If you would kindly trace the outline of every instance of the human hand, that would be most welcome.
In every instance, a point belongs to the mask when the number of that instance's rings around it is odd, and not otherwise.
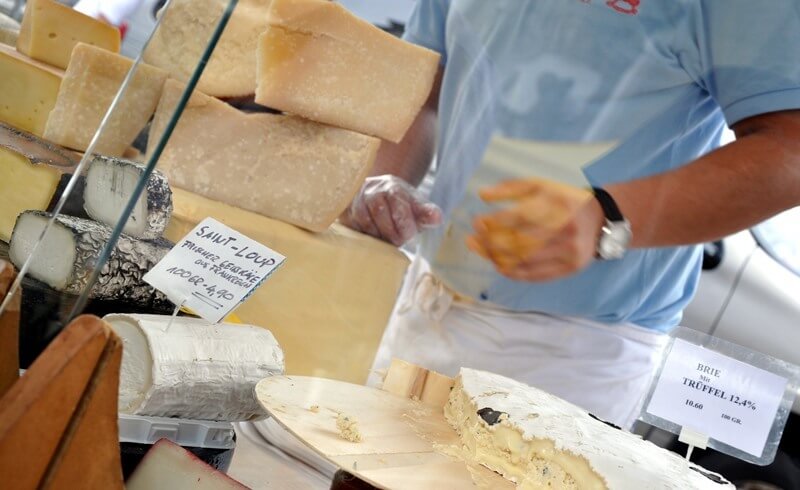
[[[442,223],[442,212],[437,205],[427,200],[412,186],[405,181],[393,175],[382,175],[367,178],[362,188],[340,219],[346,226],[399,246],[410,240],[421,230],[438,226]]]
[[[467,246],[473,251],[493,262],[499,273],[512,279],[523,281],[547,281],[573,274],[586,267],[593,259],[601,229],[605,221],[602,209],[589,190],[539,179],[509,181],[480,191],[481,198],[488,203],[511,201],[513,206],[498,212],[477,216],[472,223],[476,233],[467,237]]]

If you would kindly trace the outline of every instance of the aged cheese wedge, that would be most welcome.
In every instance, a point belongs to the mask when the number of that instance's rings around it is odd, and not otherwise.
[[[86,176],[86,183],[84,193],[84,207],[90,217],[111,227],[116,226],[136,187],[144,172],[145,168],[143,164],[117,158],[95,155],[90,163]],[[165,176],[155,169],[147,181],[145,189],[139,198],[122,232],[137,238],[152,239],[160,237],[167,225],[172,209],[172,192]]]
[[[17,50],[33,58],[63,69],[67,68],[73,48],[80,42],[94,45],[113,52],[119,52],[121,39],[119,30],[110,24],[90,17],[54,0],[29,0],[26,6],[17,43]]]
[[[237,5],[199,81],[198,90],[211,95],[221,97],[234,97],[251,95],[255,92],[256,80],[256,48],[259,34],[266,28],[266,11],[271,0],[240,0]],[[158,30],[154,32],[144,58],[148,63],[167,70],[173,78],[184,81],[188,80],[194,71],[208,42],[228,3],[226,0],[173,0]]]
[[[122,413],[145,416],[170,417],[204,420],[235,421],[263,418],[267,414],[254,396],[255,385],[266,377],[282,374],[284,370],[283,352],[274,337],[268,330],[254,326],[223,323],[213,325],[202,319],[153,315],[126,315],[116,314],[103,317],[123,340],[124,349],[119,396],[119,409]]]
[[[256,103],[321,122],[375,136],[398,143],[412,123],[430,93],[438,67],[439,55],[433,51],[405,42],[354,16],[337,3],[324,0],[273,0],[268,17],[269,26],[259,39]]]
[[[80,294],[87,285],[102,250],[110,237],[111,229],[91,220],[59,215],[37,251],[37,260],[31,261],[29,275],[56,290],[70,294]],[[97,282],[92,287],[90,298],[125,301],[155,308],[162,308],[164,304],[171,304],[167,298],[144,282],[142,278],[171,248],[172,244],[165,240],[145,241],[122,235],[110,255],[109,262],[102,270]],[[15,266],[20,267],[29,256],[34,245],[52,214],[38,211],[26,211],[18,217],[10,242],[9,255]]]
[[[0,123],[0,240],[8,242],[18,215],[27,210],[49,210],[61,195],[63,186],[78,164],[78,159],[67,151],[33,136]],[[78,193],[73,192],[73,200],[82,201]]]
[[[465,450],[465,457],[497,472],[518,484],[521,489],[548,488],[593,490],[617,489],[621,490],[658,489],[694,489],[713,490],[734,489],[732,485],[719,476],[692,465],[679,456],[597,419],[578,407],[545,392],[499,375],[462,367],[444,410],[445,418],[459,434]]]
[[[57,97],[64,73],[57,69],[31,59],[17,52],[10,47],[0,43],[0,120],[18,128],[40,136],[43,134],[47,120],[56,103]]]
[[[181,490],[247,490],[248,488],[205,463],[190,452],[167,439],[160,439],[147,453],[126,483],[126,490],[154,490],[158,489]]]
[[[91,45],[79,43],[74,50],[58,94],[57,100],[48,120],[43,134],[44,138],[71,149],[85,151],[118,91],[132,63],[130,59]],[[140,64],[132,82],[95,148],[95,153],[111,156],[121,156],[148,122],[157,105],[167,73],[150,65]]]
[[[336,224],[323,233],[310,233],[291,225],[201,197],[179,189],[173,189],[175,210],[165,236],[172,240],[178,240],[187,234],[205,217],[212,217],[261,243],[288,256],[279,276],[267,281],[236,309],[236,315],[245,323],[268,326],[286,353],[286,373],[333,378],[361,384],[365,382],[392,309],[408,263],[406,256],[390,245]]]
[[[218,100],[200,93],[194,93],[159,161],[159,167],[169,179],[172,185],[314,231],[323,231],[341,214],[363,183],[375,158],[380,143],[378,139],[290,116],[270,114],[245,114]],[[164,93],[152,125],[150,140],[152,147],[162,133],[173,112],[182,91],[181,83],[170,80],[165,86]]]

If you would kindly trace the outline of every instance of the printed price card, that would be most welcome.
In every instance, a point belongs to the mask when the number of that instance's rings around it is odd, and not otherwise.
[[[676,339],[661,374],[660,378],[647,409],[649,413],[672,421],[678,424],[701,432],[710,437],[757,457],[761,456],[789,380],[782,377],[680,339]]]
[[[163,293],[177,305],[185,305],[209,322],[218,323],[245,299],[284,262],[285,257],[263,245],[211,218],[206,218],[185,237],[150,271],[144,276],[144,280]]]

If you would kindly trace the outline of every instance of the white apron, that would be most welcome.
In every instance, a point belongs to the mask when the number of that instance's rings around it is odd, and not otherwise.
[[[462,366],[495,372],[537,387],[561,397],[589,411],[598,417],[626,428],[631,428],[639,414],[642,403],[668,338],[665,334],[629,324],[607,325],[575,318],[561,318],[538,313],[519,313],[477,304],[456,296],[431,274],[424,260],[417,258],[412,264],[379,348],[368,385],[380,385],[380,374],[387,369],[393,356],[454,377]]]

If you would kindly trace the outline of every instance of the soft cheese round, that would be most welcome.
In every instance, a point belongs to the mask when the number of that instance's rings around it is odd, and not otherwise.
[[[659,447],[632,434],[599,421],[582,409],[551,394],[499,375],[477,370],[461,368],[460,379],[464,392],[475,405],[476,410],[489,409],[507,414],[507,423],[522,433],[524,440],[541,439],[553,441],[557,450],[565,451],[585,459],[594,471],[604,479],[609,489],[696,489],[721,490],[735,487],[722,478],[692,464],[675,454]]]

